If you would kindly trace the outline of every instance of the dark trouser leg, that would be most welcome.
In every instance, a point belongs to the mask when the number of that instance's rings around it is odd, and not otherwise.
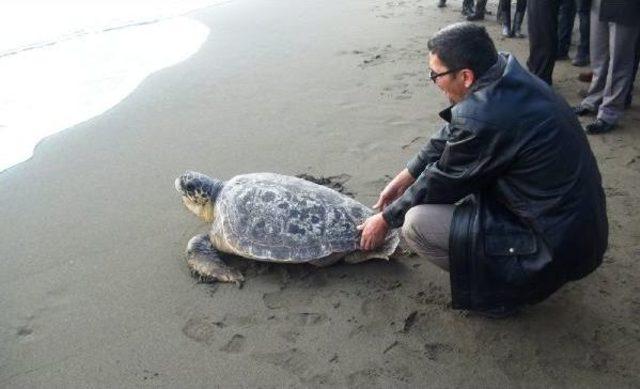
[[[581,62],[587,62],[589,58],[589,52],[590,54],[589,46],[590,24],[590,12],[591,0],[576,0],[576,6],[579,23],[579,40],[575,60],[581,60]]]
[[[475,9],[474,13],[468,16],[467,19],[469,21],[483,20],[485,15],[487,0],[477,0]]]
[[[516,12],[515,12],[511,35],[520,38],[524,38],[524,36],[521,32],[521,27],[524,17],[527,5],[527,0],[517,0],[516,5]]]
[[[466,16],[469,15],[473,14],[473,12],[474,0],[463,0],[462,9],[462,14]]]
[[[506,37],[512,36],[511,27],[511,0],[500,0],[498,7],[498,18],[501,22],[502,28],[502,35]]]
[[[571,42],[572,33],[576,12],[575,0],[561,0],[558,13],[558,39],[557,58],[567,58]]]
[[[558,39],[557,35],[558,21],[558,14],[559,0],[528,0],[527,4],[528,22],[528,28],[530,47],[529,57],[527,63],[529,70],[550,85],[552,84],[552,76],[557,49]]]
[[[638,68],[640,64],[640,36],[636,39],[635,50],[635,54],[634,65],[631,78],[631,86],[627,95],[625,102],[625,107],[630,107],[632,100],[632,94],[634,87],[634,83],[637,76]]]
[[[453,214],[456,205],[440,204],[428,204],[415,206],[408,211],[405,217],[405,221],[402,227],[402,236],[410,247],[421,257],[430,261],[442,269],[448,271],[449,269],[449,238],[451,222]]]

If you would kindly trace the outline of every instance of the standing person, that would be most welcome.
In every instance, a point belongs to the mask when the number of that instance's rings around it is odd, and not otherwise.
[[[623,114],[624,106],[633,82],[633,74],[636,58],[635,47],[640,31],[640,1],[600,0],[592,0],[590,33],[591,50],[591,64],[594,74],[587,95],[575,109],[576,114],[580,116],[592,114],[597,114],[594,122],[586,126],[585,130],[591,134],[599,134],[608,132],[614,129]]]
[[[521,27],[526,10],[527,0],[517,0],[516,5],[516,9],[513,21],[513,26],[511,23],[511,0],[500,0],[498,7],[498,18],[502,24],[502,35],[505,37],[512,37],[523,38],[524,36],[521,32]]]
[[[588,65],[590,62],[589,58],[590,52],[589,47],[590,37],[590,14],[591,0],[576,0],[576,9],[579,22],[579,39],[576,54],[571,63],[575,66],[580,67]]]
[[[556,60],[569,60],[569,52],[574,24],[576,15],[576,0],[561,0],[560,2],[558,14],[559,19],[558,22],[558,44],[556,56]]]
[[[528,0],[527,4],[529,45],[529,57],[527,63],[528,69],[548,84],[552,86],[552,75],[557,52],[558,40],[558,15],[560,0]]]
[[[360,224],[362,249],[370,251],[382,243],[389,228],[401,227],[404,238],[417,254],[450,272],[452,308],[476,311],[487,316],[501,317],[514,313],[521,305],[541,302],[565,283],[585,277],[600,265],[607,245],[608,233],[605,199],[597,164],[580,124],[567,103],[545,84],[521,67],[513,55],[506,53],[498,54],[485,28],[471,23],[458,23],[441,29],[428,42],[430,78],[444,93],[452,105],[439,114],[445,123],[408,164],[382,191],[375,206],[382,211]]]

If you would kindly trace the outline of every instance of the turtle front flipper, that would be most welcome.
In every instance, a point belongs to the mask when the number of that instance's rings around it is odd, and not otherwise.
[[[229,267],[219,256],[218,252],[212,244],[208,234],[202,234],[194,237],[188,242],[187,249],[187,264],[192,274],[203,282],[233,282],[240,286],[244,279],[240,272]]]

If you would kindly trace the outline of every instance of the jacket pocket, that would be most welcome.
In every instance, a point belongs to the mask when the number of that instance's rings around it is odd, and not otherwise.
[[[517,233],[511,233],[507,234],[503,233],[499,234],[495,234],[487,233],[485,236],[485,254],[489,256],[523,256],[535,254],[537,251],[537,244],[535,235],[533,233],[525,232],[519,232]]]
[[[532,232],[510,232],[512,233],[490,234],[485,235],[484,240],[485,245],[484,250],[485,254],[486,264],[495,278],[509,284],[522,287],[530,283],[536,275],[549,261],[544,256],[540,256],[541,252],[535,236]]]

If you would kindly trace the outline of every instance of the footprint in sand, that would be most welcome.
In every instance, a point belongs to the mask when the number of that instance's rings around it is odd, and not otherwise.
[[[33,333],[33,329],[26,325],[25,326],[21,326],[17,329],[16,334],[21,340],[25,340],[29,338]]]
[[[298,377],[308,377],[311,372],[311,367],[314,361],[305,353],[293,347],[292,349],[282,352],[269,353],[253,355],[253,358],[261,362],[267,363],[282,369]]]
[[[389,85],[383,88],[383,92],[380,93],[381,96],[390,97],[397,99],[410,99],[413,93],[409,90],[409,84],[401,82],[395,84]]]
[[[401,72],[403,73],[399,73],[393,76],[394,79],[398,81],[401,81],[408,77],[409,78],[415,78],[418,74],[419,73],[411,72]]]
[[[347,386],[351,388],[366,388],[375,387],[379,386],[378,383],[380,377],[379,368],[370,368],[357,371],[348,375],[347,378]]]
[[[426,285],[425,289],[418,292],[414,295],[408,296],[413,300],[419,304],[428,305],[446,306],[449,301],[448,295],[440,285],[437,285],[432,282],[430,282]]]
[[[319,290],[328,284],[328,280],[326,272],[321,269],[313,269],[315,273],[306,273],[302,276],[293,279],[294,282],[302,288],[291,288],[286,286],[290,282],[288,278],[283,282],[283,289],[273,292],[263,294],[263,301],[266,307],[270,309],[288,308],[303,307],[307,307],[317,295]],[[295,268],[300,268],[300,266],[295,266]]]
[[[398,304],[393,298],[389,298],[385,295],[382,295],[371,298],[367,298],[362,302],[360,310],[364,316],[369,316],[378,317],[378,315],[382,315],[389,318],[397,316],[399,308]]]
[[[300,336],[300,332],[295,330],[289,330],[285,331],[280,331],[279,335],[288,342],[291,343],[296,343],[299,336]]]
[[[240,334],[234,334],[230,341],[227,344],[220,348],[221,351],[229,353],[241,353],[244,349],[245,341],[245,337]]]
[[[364,58],[359,66],[361,68],[365,68],[378,65],[389,61],[389,54],[393,54],[396,50],[390,45],[387,45],[381,49],[378,47],[373,47],[363,51],[359,50],[355,50],[352,52]]]
[[[298,313],[287,316],[287,320],[300,326],[313,326],[322,324],[328,321],[328,316],[323,313],[312,313],[304,312],[302,313]]]
[[[321,374],[317,374],[308,379],[302,379],[302,382],[309,385],[311,387],[335,387],[339,384],[335,381],[329,372]]]
[[[217,330],[225,325],[220,322],[213,322],[204,317],[197,317],[189,319],[181,331],[189,338],[198,342],[210,345],[214,341]]]
[[[145,369],[144,368],[141,375],[138,375],[144,380],[148,380],[153,379],[159,377],[160,374],[157,372],[155,372]]]
[[[454,352],[454,348],[450,344],[440,343],[435,342],[433,343],[426,343],[424,347],[424,354],[428,359],[433,361],[437,361],[441,358],[443,354],[449,354]]]

